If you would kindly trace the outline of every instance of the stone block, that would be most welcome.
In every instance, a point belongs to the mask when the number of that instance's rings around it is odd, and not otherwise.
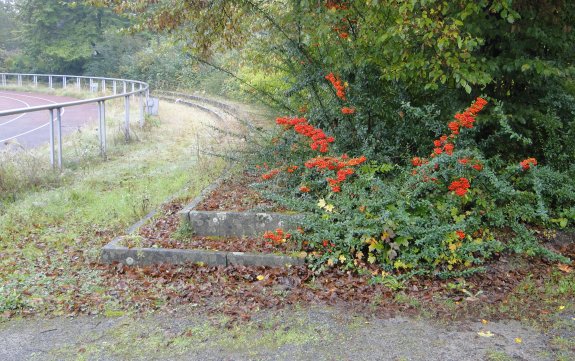
[[[302,258],[258,253],[228,252],[227,257],[228,265],[258,266],[277,267],[283,267],[287,265],[301,265],[305,264],[305,260]]]
[[[223,236],[221,237],[234,236],[238,237],[247,236],[259,236],[268,231],[272,231],[281,228],[287,230],[296,228],[300,217],[296,216],[277,213],[226,212],[200,211],[190,210],[186,218],[184,215],[181,219],[188,221],[195,235],[202,236]]]
[[[202,263],[210,266],[227,265],[227,261],[226,252],[222,252],[202,250],[163,249],[149,248],[132,248],[120,247],[111,243],[102,249],[101,259],[103,263],[109,263],[119,262],[130,266],[135,265],[145,265],[165,263],[174,264],[197,263]]]

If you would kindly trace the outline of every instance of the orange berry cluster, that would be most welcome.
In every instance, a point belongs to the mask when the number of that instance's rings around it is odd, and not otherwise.
[[[327,177],[326,179],[330,186],[333,192],[340,192],[341,190],[340,184],[346,180],[350,176],[356,172],[352,167],[359,165],[368,159],[364,156],[350,159],[345,153],[341,158],[331,157],[317,157],[307,161],[304,165],[310,169],[315,168],[319,170],[336,170],[336,178]]]
[[[327,137],[325,133],[320,129],[315,127],[308,123],[307,119],[294,117],[294,118],[285,117],[281,117],[276,119],[276,124],[283,125],[286,130],[293,127],[294,131],[298,133],[311,139],[312,141],[310,147],[314,150],[324,153],[328,152],[329,148],[329,144],[335,141],[335,137]]]
[[[353,107],[342,107],[341,110],[342,113],[347,115],[352,114],[356,113],[355,112],[355,108]]]
[[[334,86],[334,87],[336,91],[336,95],[341,99],[345,101],[346,100],[345,87],[345,86],[338,77],[337,77],[332,73],[330,73],[324,77]]]
[[[467,158],[461,158],[463,159],[458,159],[458,162],[463,165],[469,165],[474,169],[478,171],[480,171],[483,169],[483,165],[480,163],[478,161]]]
[[[460,133],[460,128],[472,128],[474,124],[476,115],[482,110],[487,103],[485,99],[478,97],[464,112],[458,113],[454,116],[456,120],[448,123],[448,127],[451,131],[450,135],[443,135],[434,141],[434,149],[430,156],[432,158],[444,153],[450,156],[453,154],[455,146],[453,142]],[[451,183],[448,187],[449,190],[454,192],[456,195],[461,196],[465,195],[470,187],[469,179],[464,178],[460,178]],[[479,172],[483,169],[483,165],[478,162],[465,158],[457,160],[462,164],[472,163],[471,167]],[[411,160],[413,167],[419,167],[430,162],[426,158],[415,157]],[[425,176],[423,181],[428,181],[429,177]],[[416,175],[418,173],[415,169],[412,174]],[[438,164],[434,169],[438,170]],[[436,180],[434,177],[430,180]]]
[[[269,239],[271,241],[276,245],[278,245],[284,242],[288,239],[292,237],[290,233],[284,233],[284,232],[281,228],[277,228],[275,232],[269,231],[265,232],[263,236],[265,239]]]
[[[529,168],[533,167],[537,165],[537,160],[534,158],[528,158],[520,162],[521,169],[525,171],[531,169]]]
[[[450,191],[454,191],[456,195],[460,196],[464,196],[467,192],[470,187],[470,183],[468,179],[463,177],[462,177],[458,180],[454,181],[450,184],[448,188]]]
[[[274,177],[278,174],[279,174],[281,170],[279,168],[275,168],[266,173],[262,175],[262,177],[264,180],[268,180]]]
[[[475,121],[475,117],[483,108],[487,103],[485,99],[478,97],[474,103],[462,113],[457,113],[454,117],[457,121],[453,121],[448,124],[449,129],[452,131],[452,135],[458,135],[461,127],[468,128],[472,128]]]

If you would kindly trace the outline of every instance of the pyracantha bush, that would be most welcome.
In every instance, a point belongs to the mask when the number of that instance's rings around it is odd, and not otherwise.
[[[304,118],[278,118],[277,123],[283,128],[282,134],[274,139],[276,157],[284,162],[261,177],[278,185],[270,196],[296,211],[303,212],[306,216],[300,232],[294,233],[290,241],[297,241],[308,254],[310,264],[318,270],[337,265],[352,269],[369,269],[380,268],[387,272],[406,274],[433,274],[444,277],[470,274],[481,269],[485,262],[503,252],[513,252],[566,262],[570,261],[544,247],[537,236],[539,230],[568,225],[575,220],[575,189],[567,173],[558,173],[530,158],[514,164],[502,164],[496,160],[486,159],[478,149],[470,146],[465,137],[474,127],[478,114],[488,102],[480,98],[446,125],[446,133],[435,140],[428,157],[414,156],[409,167],[371,162],[364,156],[335,155],[336,140],[312,125]],[[329,77],[329,81],[336,87],[341,84],[337,78]]]

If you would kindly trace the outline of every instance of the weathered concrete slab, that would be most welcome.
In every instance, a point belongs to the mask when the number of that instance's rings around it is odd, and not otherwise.
[[[298,226],[301,216],[276,213],[227,212],[199,211],[189,210],[186,217],[185,213],[182,219],[188,222],[195,235],[202,236],[235,236],[239,237],[244,236],[260,236],[267,231],[272,231],[281,228],[285,230],[294,229]]]
[[[128,248],[119,245],[122,238],[118,237],[112,241],[102,249],[101,262],[109,264],[117,262],[130,266],[139,266],[164,263],[175,264],[200,263],[210,266],[222,266],[233,265],[256,266],[281,267],[291,265],[304,265],[306,261],[302,258],[269,254],[198,250],[171,249],[153,248]]]
[[[301,265],[305,264],[305,259],[296,257],[255,253],[233,252],[228,252],[227,257],[228,265],[258,266],[279,267],[283,267],[287,265]]]
[[[173,264],[200,263],[213,266],[227,266],[227,257],[226,252],[222,252],[202,250],[167,249],[157,248],[128,248],[117,245],[122,238],[117,238],[104,247],[102,251],[101,259],[103,263],[110,263],[119,262],[130,266],[135,265],[145,265],[165,263]]]

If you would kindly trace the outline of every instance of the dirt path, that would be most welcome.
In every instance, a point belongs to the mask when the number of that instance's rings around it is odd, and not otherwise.
[[[128,316],[99,318],[81,317],[72,319],[58,318],[47,320],[14,320],[0,325],[0,359],[7,360],[459,360],[553,360],[547,336],[515,321],[457,323],[444,326],[429,320],[398,317],[386,319],[368,319],[334,308],[314,308],[258,314],[252,321],[234,326],[226,326],[226,318],[208,320],[201,314],[188,307],[169,314],[155,314],[139,319]],[[480,330],[493,335],[490,337],[479,336]]]

